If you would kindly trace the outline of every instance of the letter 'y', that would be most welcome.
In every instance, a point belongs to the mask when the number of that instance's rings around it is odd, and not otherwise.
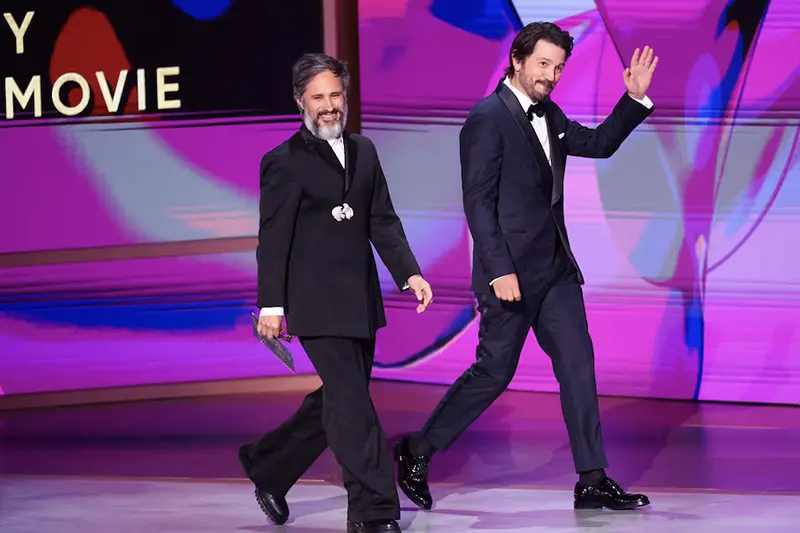
[[[15,19],[11,13],[4,13],[4,17],[8,25],[15,37],[16,43],[16,54],[19,55],[24,53],[24,36],[28,29],[34,15],[33,11],[26,12],[26,14],[21,25],[18,25]]]

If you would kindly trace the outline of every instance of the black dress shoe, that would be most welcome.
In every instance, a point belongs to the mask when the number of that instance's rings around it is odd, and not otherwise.
[[[430,461],[428,457],[411,455],[408,444],[408,437],[404,437],[396,443],[393,450],[395,459],[398,464],[398,484],[403,492],[414,504],[423,509],[430,510],[432,506],[432,498],[428,483],[428,469]]]
[[[276,525],[281,525],[285,524],[289,517],[289,509],[288,504],[283,496],[276,495],[256,487],[255,492],[256,501],[261,509],[270,521]],[[252,469],[252,462],[249,455],[250,445],[245,445],[239,448],[239,460],[246,474],[249,476]]]
[[[256,488],[255,493],[256,500],[260,508],[271,522],[276,525],[281,525],[285,524],[289,517],[289,509],[288,504],[285,498],[281,496],[277,496]]]
[[[373,533],[396,532],[400,532],[402,531],[395,520],[372,520],[374,521],[358,522],[347,521],[347,533]]]
[[[620,485],[610,478],[606,478],[596,484],[592,485],[586,485],[576,484],[574,492],[574,509],[597,509],[606,508],[614,510],[629,510],[647,506],[650,502],[647,496],[642,494],[634,494],[625,492]]]

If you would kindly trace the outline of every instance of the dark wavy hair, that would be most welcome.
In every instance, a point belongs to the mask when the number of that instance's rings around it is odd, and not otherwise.
[[[329,71],[341,80],[345,95],[347,96],[350,84],[350,74],[348,69],[346,63],[330,56],[320,53],[309,53],[302,56],[296,61],[292,69],[293,79],[293,95],[295,99],[300,100],[307,86],[314,77],[324,71]]]
[[[563,30],[555,24],[548,22],[534,22],[525,26],[516,36],[509,52],[509,65],[506,69],[505,74],[510,77],[514,74],[515,70],[514,68],[513,59],[523,62],[532,55],[534,49],[538,40],[543,40],[562,48],[566,54],[566,58],[570,58],[574,44],[574,39],[568,32]]]

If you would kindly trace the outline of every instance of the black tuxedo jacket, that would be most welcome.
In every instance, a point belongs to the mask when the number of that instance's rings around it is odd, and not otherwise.
[[[257,252],[258,268],[258,307],[283,307],[289,333],[307,337],[328,336],[370,338],[386,323],[372,243],[401,290],[410,276],[422,273],[409,247],[402,225],[394,210],[385,178],[373,143],[365,136],[345,133],[345,171],[328,143],[315,137],[303,126],[299,132],[264,156],[261,163],[260,223]],[[346,202],[354,212],[353,218],[337,222],[331,211]]]
[[[554,274],[552,266],[560,244],[576,269],[579,282],[583,282],[582,275],[570,247],[564,219],[563,187],[566,159],[568,155],[596,158],[609,158],[627,137],[652,111],[626,94],[619,100],[610,116],[595,130],[568,119],[557,105],[549,100],[540,103],[544,108],[548,129],[552,166],[548,162],[542,146],[523,109],[513,92],[501,82],[495,92],[478,103],[470,113],[460,133],[460,151],[463,198],[466,217],[474,242],[473,273],[473,290],[480,293],[488,291],[492,280],[511,273],[517,273],[523,294],[536,294],[550,283]]]

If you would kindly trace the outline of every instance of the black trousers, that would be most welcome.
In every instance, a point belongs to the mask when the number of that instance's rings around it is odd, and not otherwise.
[[[371,399],[368,388],[374,358],[375,340],[324,337],[320,338],[300,338],[301,343],[322,381],[322,387],[307,395],[296,413],[275,430],[265,435],[258,443],[241,447],[240,454],[247,455],[245,463],[250,465],[247,476],[261,489],[277,495],[284,495],[329,445],[343,471],[343,477],[348,496],[348,520],[359,522],[382,519],[399,519],[400,510],[392,463],[384,435]]]
[[[444,451],[505,390],[513,378],[528,331],[532,328],[542,349],[551,359],[555,375],[559,383],[562,411],[568,433],[576,471],[581,472],[608,467],[602,439],[595,376],[593,347],[588,330],[582,290],[573,270],[568,270],[556,282],[541,294],[531,297],[525,296],[521,302],[502,302],[490,291],[477,295],[480,316],[479,341],[476,352],[476,362],[452,385],[423,428],[421,435],[435,450]]]

